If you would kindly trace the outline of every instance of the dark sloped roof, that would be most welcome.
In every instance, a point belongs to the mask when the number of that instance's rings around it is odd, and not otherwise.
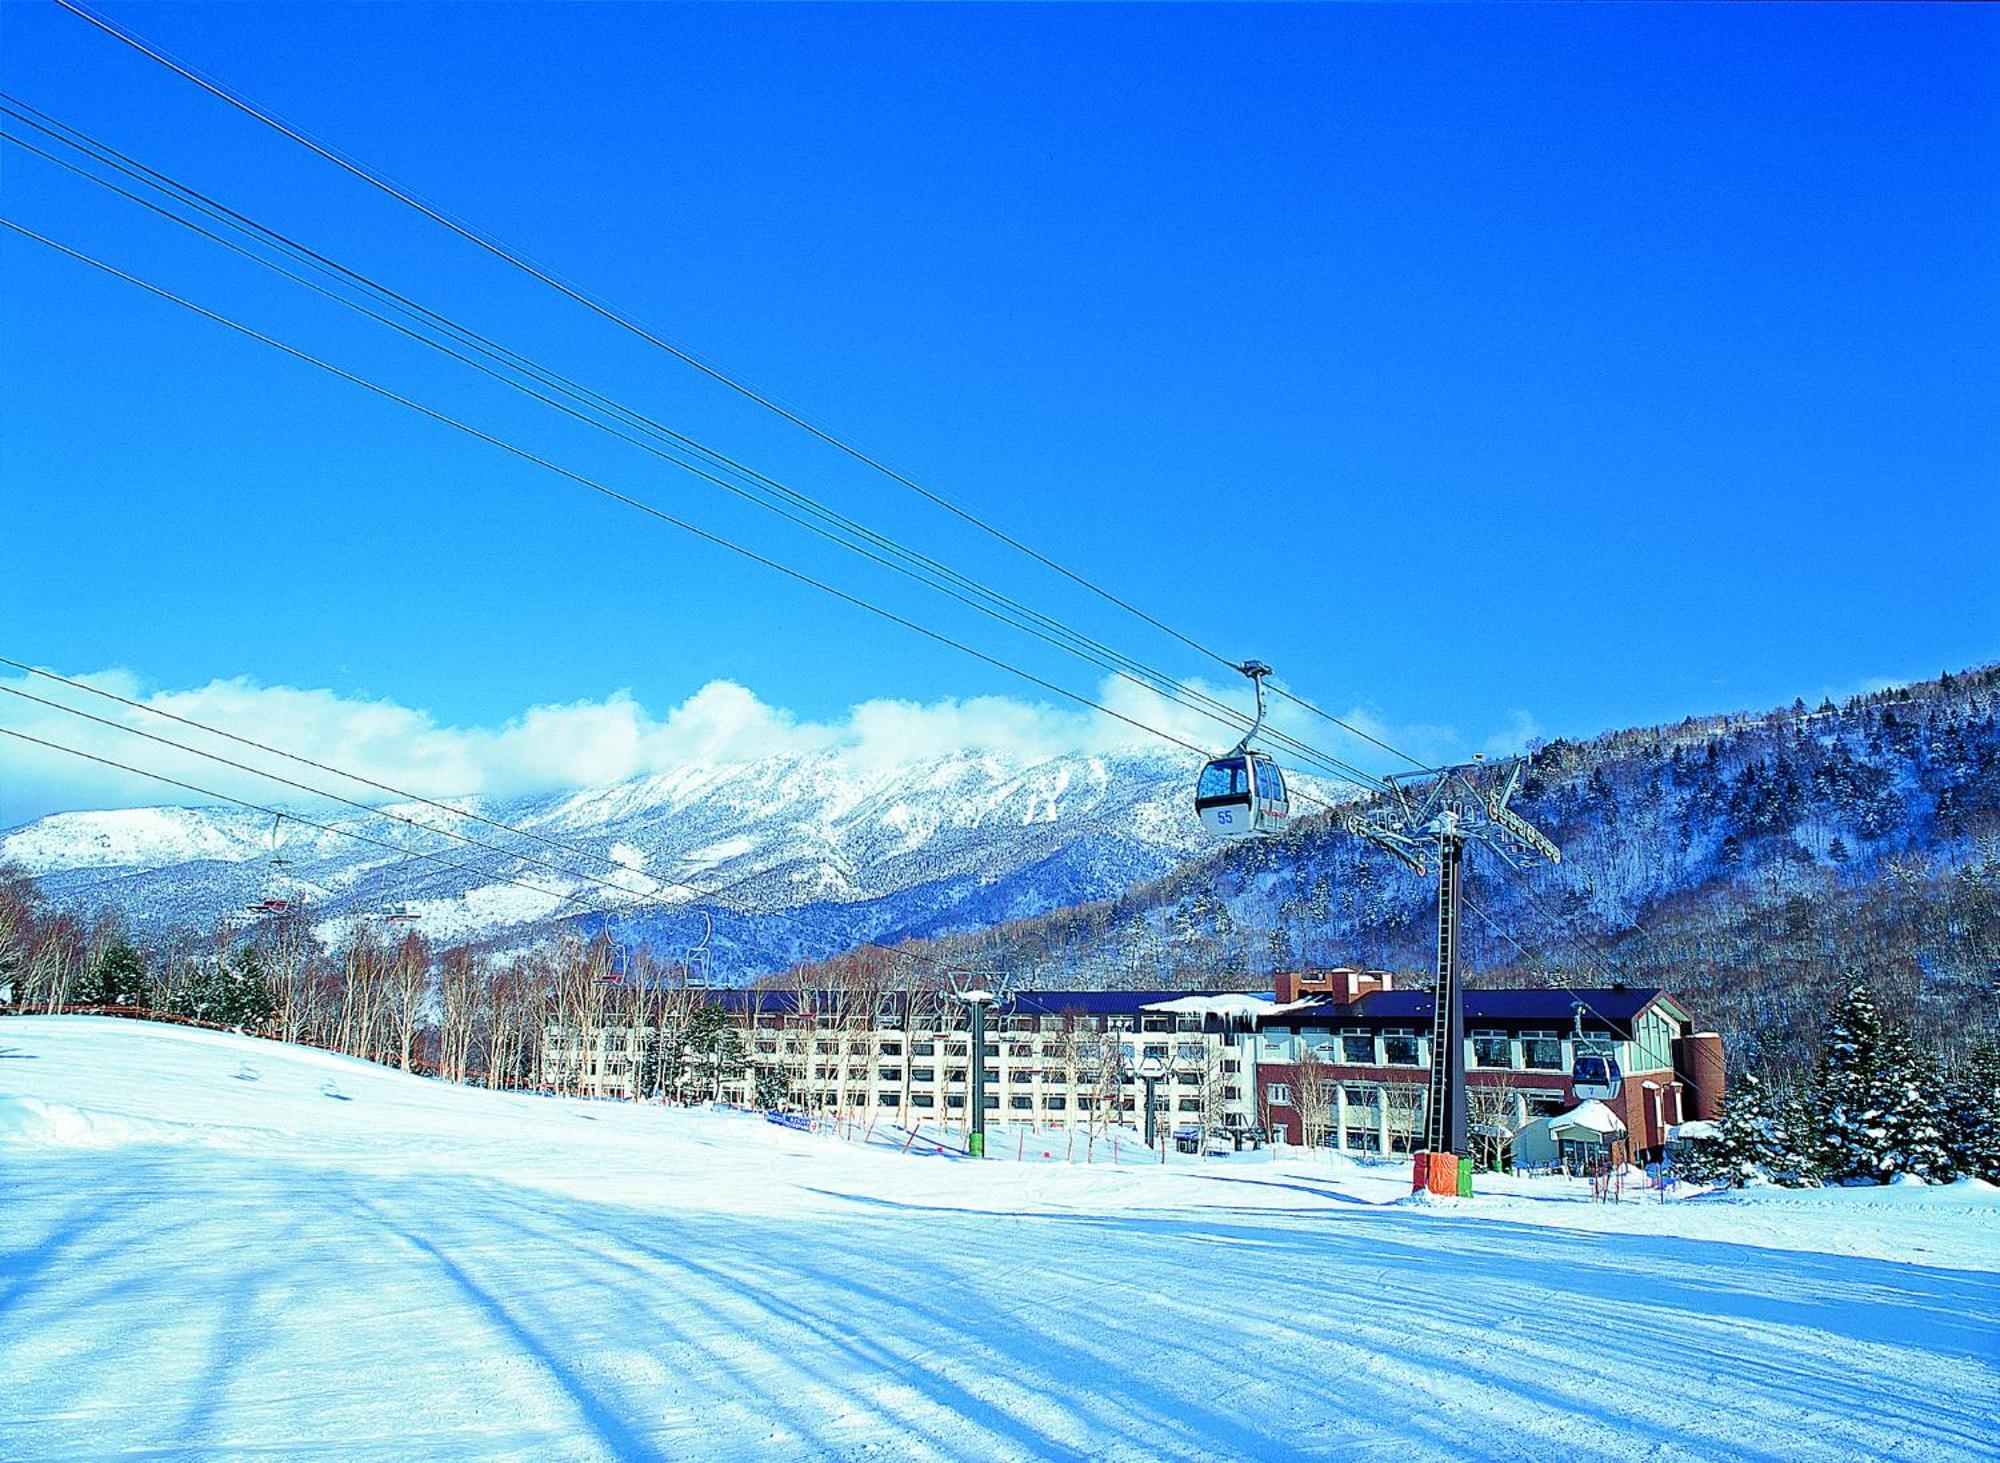
[[[1575,1004],[1583,1002],[1585,1023],[1626,1026],[1664,993],[1658,988],[1634,987],[1617,989],[1589,988],[1470,989],[1464,992],[1465,1021],[1539,1021],[1566,1024],[1572,1020]],[[1345,1021],[1374,1023],[1389,1020],[1431,1020],[1435,1007],[1431,993],[1423,991],[1389,991],[1366,994],[1350,1005],[1331,1001],[1262,1018],[1266,1024],[1285,1026],[1318,1026]]]
[[[1658,987],[1582,988],[1468,989],[1464,996],[1467,1023],[1536,1021],[1568,1027],[1577,1001],[1585,1003],[1585,1025],[1628,1027],[1637,1015],[1665,994]],[[1324,1026],[1348,1022],[1429,1021],[1434,1010],[1432,994],[1422,991],[1391,991],[1366,994],[1350,1005],[1330,1001],[1260,1017],[1261,1023],[1279,1026]],[[1188,995],[1185,991],[1099,991],[1053,990],[1016,992],[1004,1013],[1055,1018],[1071,1012],[1087,1017],[1140,1016],[1146,1006]],[[800,1013],[800,996],[795,990],[732,988],[712,991],[711,999],[732,1013],[758,1012],[766,1016],[790,1016]],[[814,1001],[810,992],[805,1010],[817,1008],[825,1015],[838,1010],[838,994]],[[883,997],[885,1011],[900,1014],[905,993],[888,991]]]
[[[1090,991],[1052,990],[1015,992],[1003,1012],[1007,1014],[1052,1017],[1074,1012],[1086,1016],[1139,1015],[1145,1005],[1181,998],[1187,991]],[[799,992],[788,989],[731,988],[713,991],[713,1000],[730,1012],[745,1013],[754,1010],[765,1015],[793,1015],[800,1010]],[[826,1000],[814,1000],[810,994],[805,1009],[838,1009],[838,992]],[[888,991],[883,998],[887,1010],[900,1012],[905,993]]]

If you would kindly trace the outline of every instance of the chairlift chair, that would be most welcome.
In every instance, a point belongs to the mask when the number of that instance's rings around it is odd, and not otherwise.
[[[269,837],[269,848],[262,896],[245,905],[245,912],[254,915],[285,914],[291,909],[293,901],[278,892],[289,862],[280,852],[282,820],[284,815],[280,812],[275,814]]]
[[[1263,677],[1271,673],[1268,664],[1249,660],[1238,668],[1256,688],[1256,717],[1248,733],[1231,752],[1209,760],[1200,772],[1195,792],[1195,809],[1204,827],[1213,835],[1228,838],[1245,838],[1282,833],[1289,825],[1289,799],[1282,772],[1271,757],[1249,746],[1260,730],[1264,719]]]

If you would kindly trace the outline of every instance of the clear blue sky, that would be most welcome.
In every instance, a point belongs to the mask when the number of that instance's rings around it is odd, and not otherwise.
[[[899,8],[108,4],[107,14],[835,427],[882,457],[1232,654],[1261,656],[1322,701],[1485,736],[1524,708],[1550,733],[1587,731],[1963,666],[1998,654],[1999,14],[1976,7]],[[72,671],[120,664],[169,687],[225,675],[386,696],[462,723],[626,687],[661,708],[721,675],[809,716],[876,695],[1035,694],[997,672],[835,606],[16,240],[5,240],[0,647]],[[0,78],[20,97],[1179,672],[1205,666],[331,170],[48,4],[0,6]],[[6,213],[858,588],[883,582],[634,455],[478,386],[9,149],[0,185]],[[904,589],[886,600],[1012,654],[1017,643]],[[1039,671],[1083,688],[1092,676],[1045,651],[1019,650]]]

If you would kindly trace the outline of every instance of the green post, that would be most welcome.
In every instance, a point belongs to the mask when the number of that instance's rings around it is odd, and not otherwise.
[[[1470,1198],[1473,1194],[1473,1177],[1474,1165],[1472,1157],[1460,1157],[1457,1193],[1460,1198]]]
[[[968,1140],[968,1152],[971,1157],[978,1158],[984,1158],[984,1135],[982,1131],[976,1130],[970,1133]]]

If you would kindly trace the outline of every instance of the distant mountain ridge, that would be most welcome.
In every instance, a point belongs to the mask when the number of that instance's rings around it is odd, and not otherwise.
[[[744,978],[873,940],[975,928],[1113,894],[1171,869],[1202,845],[1185,800],[1195,768],[1184,756],[1074,754],[1030,762],[976,753],[863,769],[837,750],[735,763],[702,763],[602,788],[501,800],[455,799],[456,820],[420,803],[384,807],[424,826],[443,825],[523,857],[511,857],[345,808],[300,811],[317,822],[358,831],[392,846],[393,853],[287,819],[272,858],[272,819],[240,808],[161,808],[55,814],[0,836],[0,861],[22,865],[54,902],[84,909],[117,905],[143,936],[180,926],[206,927],[270,892],[306,901],[322,934],[337,940],[355,920],[410,903],[424,932],[440,942],[520,943],[562,922],[610,924],[619,940],[679,951],[701,934],[700,906],[714,912],[717,973]],[[561,876],[528,860],[576,868],[634,892],[632,898]],[[474,812],[558,842],[562,848],[512,835],[462,815]],[[657,897],[653,877],[720,893],[710,901],[674,885]]]
[[[1601,985],[1615,979],[1669,988],[1732,1040],[1732,1057],[1781,1067],[1809,1053],[1820,1019],[1849,984],[1865,980],[1901,1008],[1920,1037],[1947,1046],[2000,1020],[2000,668],[1988,667],[1819,705],[1703,717],[1536,747],[1516,807],[1562,846],[1563,863],[1513,872],[1475,852],[1466,877],[1465,965],[1473,982]],[[1356,962],[1424,973],[1433,961],[1436,899],[1428,884],[1321,814],[1281,841],[1214,850],[1120,896],[934,945],[933,958],[1001,964],[1035,985],[1166,987],[1255,982],[1277,968]]]

